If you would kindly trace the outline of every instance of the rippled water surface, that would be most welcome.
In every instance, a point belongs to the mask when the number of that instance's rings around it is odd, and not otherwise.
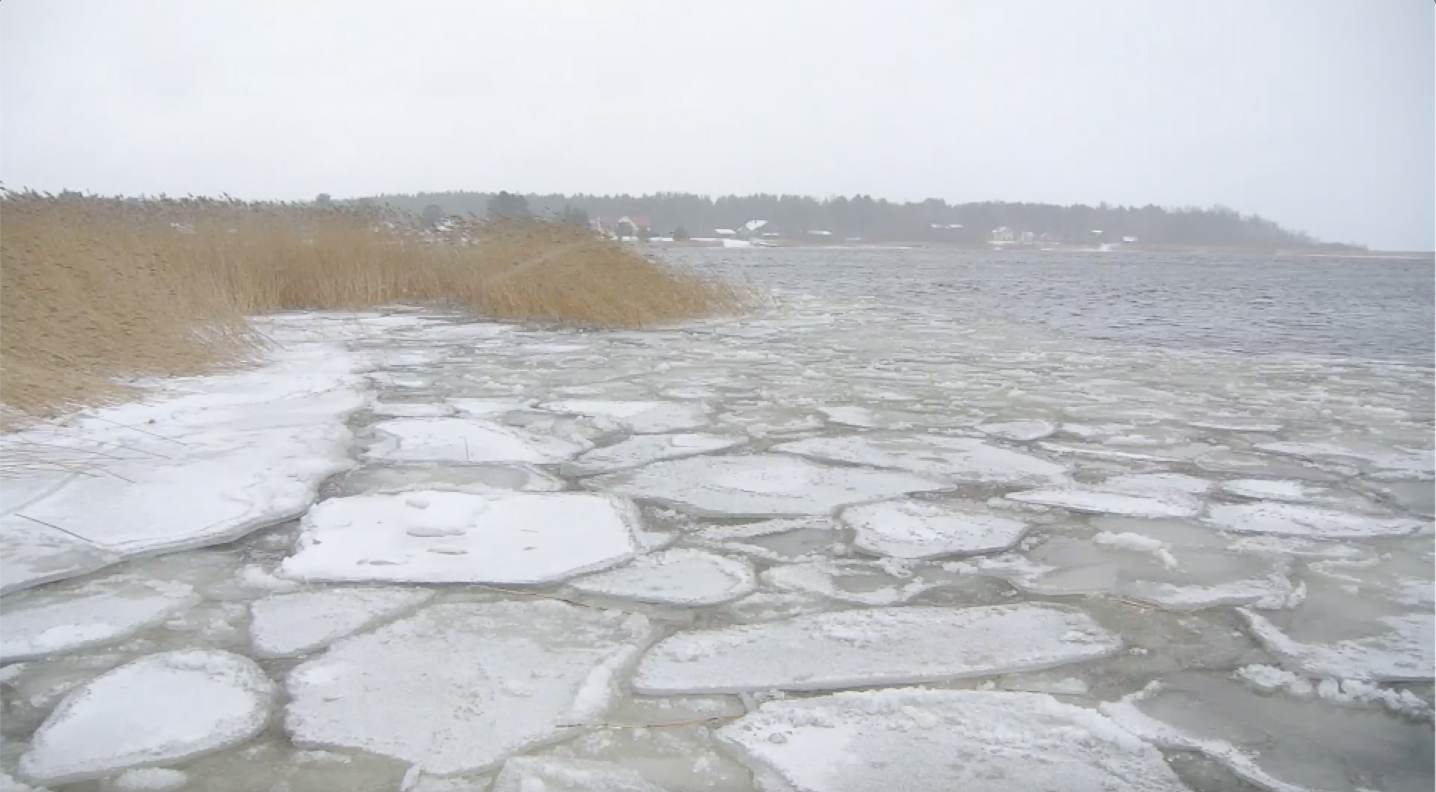
[[[1433,351],[1433,259],[1370,259],[1199,253],[1125,252],[997,252],[944,249],[775,249],[686,250],[678,258],[742,268],[757,282],[825,294],[874,297],[950,311],[954,321],[973,315],[1037,324],[1079,337],[1159,346],[1192,347],[1259,353],[1290,352],[1431,362]]]

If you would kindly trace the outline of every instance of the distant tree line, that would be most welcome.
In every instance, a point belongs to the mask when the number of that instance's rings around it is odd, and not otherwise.
[[[867,241],[940,241],[974,244],[985,243],[999,226],[1031,234],[1045,242],[1086,243],[1133,237],[1147,244],[1271,247],[1299,247],[1319,245],[1312,237],[1256,215],[1245,215],[1224,206],[1167,208],[1157,206],[1069,205],[993,202],[950,204],[938,198],[900,204],[863,195],[822,199],[793,195],[707,196],[679,193],[610,196],[457,192],[381,195],[359,200],[384,204],[419,215],[454,215],[479,217],[532,216],[575,222],[627,216],[647,218],[652,233],[711,236],[719,229],[737,229],[753,219],[768,221],[761,231],[786,237],[841,240],[857,238]]]

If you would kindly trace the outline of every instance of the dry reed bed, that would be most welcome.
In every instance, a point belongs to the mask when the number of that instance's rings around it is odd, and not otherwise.
[[[487,318],[609,328],[640,328],[740,310],[749,300],[744,290],[703,274],[675,269],[577,226],[535,220],[490,222],[452,220],[440,229],[425,228],[408,217],[381,210],[199,199],[130,201],[11,193],[0,200],[0,401],[10,424],[126,397],[123,377],[195,374],[242,361],[255,344],[246,316],[286,310],[364,309],[399,303],[433,303]]]

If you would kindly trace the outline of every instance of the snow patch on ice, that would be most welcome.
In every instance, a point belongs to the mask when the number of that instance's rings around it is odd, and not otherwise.
[[[789,789],[807,792],[846,792],[858,790],[903,790],[907,792],[1005,792],[1017,789],[1055,789],[1089,792],[1185,792],[1186,788],[1167,765],[1161,753],[1098,713],[1037,693],[919,690],[879,690],[766,702],[754,713],[718,731],[718,736],[738,751],[763,789]]]
[[[273,684],[254,661],[224,651],[182,650],[146,656],[104,674],[68,695],[37,731],[19,765],[20,774],[32,781],[49,785],[104,776],[131,767],[167,764],[217,751],[250,739],[265,727],[274,693]]]
[[[305,515],[296,552],[281,563],[280,574],[300,580],[536,584],[553,582],[627,561],[638,551],[634,533],[642,524],[633,504],[610,495],[583,493],[504,494],[491,497],[454,492],[420,491],[401,495],[372,495],[329,499]]]
[[[784,621],[680,633],[659,642],[641,659],[632,681],[635,690],[644,694],[719,693],[773,689],[792,690],[827,690],[850,687],[931,682],[1052,667],[1114,654],[1121,641],[1080,611],[1060,606],[1017,604],[959,609],[932,607],[878,608],[807,615]]]
[[[521,751],[562,738],[602,712],[612,698],[615,674],[649,638],[649,623],[639,616],[543,601],[435,605],[376,631],[343,639],[324,654],[297,666],[286,681],[292,699],[286,710],[286,727],[297,745],[354,748],[413,763],[429,774],[448,775],[485,770]]]

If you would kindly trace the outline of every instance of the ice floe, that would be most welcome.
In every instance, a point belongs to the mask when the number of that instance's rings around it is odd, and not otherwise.
[[[1297,504],[1266,502],[1233,504],[1215,504],[1209,508],[1205,519],[1214,526],[1227,531],[1301,536],[1322,539],[1357,538],[1410,534],[1427,524],[1410,518],[1383,518]]]
[[[690,606],[707,606],[731,601],[747,595],[757,587],[756,576],[750,563],[703,551],[687,549],[671,549],[640,556],[624,566],[569,581],[569,587],[582,593],[659,604]]]
[[[855,436],[811,438],[777,445],[773,450],[826,461],[902,470],[941,477],[954,482],[1017,485],[1045,484],[1065,480],[1066,469],[1056,463],[988,444],[978,439],[932,435],[859,435]]]
[[[633,472],[612,474],[589,480],[589,486],[638,498],[661,501],[705,515],[766,517],[826,514],[842,506],[888,498],[903,494],[944,489],[946,485],[928,478],[903,473],[827,466],[783,455],[754,455],[750,456],[699,457],[656,463]]]
[[[169,792],[182,789],[189,783],[189,776],[182,771],[166,768],[135,768],[125,771],[109,781],[105,789],[117,792]]]
[[[1436,674],[1436,617],[1429,612],[1380,617],[1379,621],[1385,630],[1367,636],[1322,643],[1301,642],[1288,636],[1266,617],[1252,609],[1243,608],[1238,610],[1255,638],[1287,665],[1308,675],[1364,680],[1391,681],[1431,681]]]
[[[907,792],[1002,792],[1019,789],[1061,790],[1075,792],[1185,792],[1186,788],[1168,766],[1160,752],[1095,711],[1059,702],[1047,695],[1033,693],[929,690],[879,690],[766,702],[757,711],[719,730],[719,738],[733,746],[751,767],[761,788],[805,792],[856,792],[860,790],[903,790]]]
[[[1201,505],[1196,499],[1178,494],[1171,494],[1161,497],[1147,497],[1080,487],[1065,487],[1018,491],[1005,496],[1010,500],[1037,505],[1058,507],[1078,512],[1146,517],[1191,517],[1199,513]]]
[[[146,384],[146,401],[87,411],[58,424],[31,428],[0,439],[0,455],[26,464],[7,473],[2,489],[6,519],[0,522],[6,559],[6,591],[41,583],[124,558],[230,541],[255,529],[297,515],[311,504],[323,479],[352,465],[348,452],[352,436],[343,421],[366,403],[359,357],[332,343],[294,342],[268,350],[267,363],[253,370]]]
[[[251,603],[250,639],[254,652],[258,657],[284,657],[306,654],[377,622],[415,608],[434,596],[433,590],[383,587],[358,587],[354,588],[329,588],[278,594]]]
[[[51,526],[43,525],[16,515],[0,516],[0,595],[97,570],[120,560],[120,554],[105,551],[93,544],[79,539]],[[8,487],[0,487],[7,501],[12,497]]]
[[[508,759],[494,781],[491,792],[667,792],[664,789],[648,782],[638,772],[618,764],[580,759],[544,756],[524,756]]]
[[[172,763],[209,753],[246,741],[261,731],[267,723],[274,692],[272,682],[252,660],[224,651],[182,650],[146,656],[104,674],[69,694],[36,732],[28,750],[19,760],[20,775],[36,783],[56,784],[104,776],[128,768]]]
[[[181,583],[151,580],[127,575],[117,575],[79,584],[21,592],[0,600],[0,620],[4,621],[0,635],[0,660],[5,662],[62,653],[112,642],[129,636],[147,627],[154,626],[198,603],[199,599],[191,586]]]
[[[638,551],[634,533],[641,525],[636,508],[621,498],[595,493],[514,493],[491,497],[455,492],[421,491],[398,495],[370,495],[329,499],[306,514],[296,552],[281,563],[280,574],[295,579],[320,581],[535,584],[553,582],[627,561]]]
[[[1043,420],[1022,420],[1018,421],[992,422],[979,424],[976,428],[983,433],[1002,438],[1021,442],[1025,442],[1043,439],[1055,433],[1058,429],[1054,424]]]
[[[632,436],[614,445],[589,451],[566,465],[565,470],[571,474],[584,475],[628,469],[663,460],[682,458],[726,450],[741,444],[743,439],[707,434],[688,433],[667,435],[661,434]]]
[[[1420,792],[1431,789],[1433,756],[1430,726],[1375,712],[1328,706],[1321,702],[1258,694],[1232,679],[1197,673],[1181,673],[1156,682],[1120,701],[1101,705],[1101,711],[1123,728],[1162,747],[1203,753],[1224,765],[1241,778],[1273,792],[1359,792],[1378,789],[1387,792]]]
[[[877,608],[800,616],[784,621],[680,633],[658,642],[641,660],[632,680],[635,691],[646,694],[717,693],[777,689],[797,691],[929,682],[1047,668],[1109,655],[1120,647],[1120,640],[1081,611],[1060,606],[1020,604],[966,608],[919,607]]]
[[[680,432],[703,428],[709,424],[710,409],[704,403],[686,402],[631,401],[568,400],[540,404],[541,408],[552,412],[610,419],[632,431],[639,434]]]
[[[1027,531],[1027,523],[972,508],[958,508],[948,504],[910,499],[904,499],[850,507],[839,513],[840,520],[855,529],[854,547],[874,555],[916,559],[994,552],[1007,549],[1015,545]]]
[[[377,630],[339,641],[329,651],[294,668],[286,682],[291,698],[285,713],[285,727],[299,745],[354,748],[412,763],[427,773],[446,775],[485,770],[526,749],[559,739],[604,714],[625,664],[649,637],[649,625],[641,616],[541,601],[435,605]]]
[[[441,461],[471,463],[490,462],[512,462],[540,464],[561,462],[585,450],[589,444],[569,439],[540,435],[478,419],[448,418],[384,420],[371,426],[382,439],[368,448],[365,453],[369,458],[399,461]]]
[[[781,592],[797,592],[820,595],[837,601],[856,605],[885,606],[902,604],[935,587],[939,583],[923,576],[910,574],[895,575],[896,570],[890,564],[886,569],[876,563],[857,561],[824,559],[810,562],[774,566],[761,574],[762,582]]]

